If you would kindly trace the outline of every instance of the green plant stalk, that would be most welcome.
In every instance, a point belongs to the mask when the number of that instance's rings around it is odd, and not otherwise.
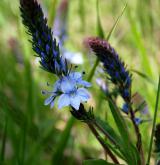
[[[110,31],[106,38],[106,40],[109,40],[111,36],[111,35],[117,26],[119,22],[121,17],[122,17],[127,6],[127,3],[126,3],[123,8],[121,13],[117,18]]]
[[[149,165],[150,164],[150,160],[152,148],[154,134],[155,130],[156,122],[157,115],[159,100],[160,86],[160,76],[159,74],[158,88],[156,99],[156,102],[155,109],[153,122],[152,131],[151,135],[149,148],[148,157],[146,165]]]
[[[79,0],[79,4],[78,2],[79,7],[78,10],[81,22],[81,30],[84,31],[85,31],[86,24],[85,19],[85,9],[84,0]]]
[[[135,44],[139,51],[142,65],[144,70],[146,70],[146,72],[147,72],[149,76],[153,77],[152,70],[151,66],[149,61],[150,61],[148,57],[149,57],[146,52],[146,51],[143,40],[141,39],[144,37],[142,37],[140,32],[139,31],[137,24],[137,19],[136,21],[131,13],[131,11],[128,7],[127,13],[130,24],[131,30],[132,31],[135,42]]]
[[[3,163],[5,158],[5,150],[6,142],[7,134],[8,120],[6,116],[4,128],[4,132],[2,140],[2,146],[1,150],[0,163],[4,164]]]
[[[97,58],[92,69],[91,70],[89,75],[87,79],[87,81],[91,82],[91,81],[93,77],[95,72],[100,60]]]
[[[27,133],[26,135],[27,131],[27,123],[25,120],[24,129],[22,129],[22,133],[21,146],[21,151],[20,149],[21,153],[20,152],[21,156],[21,162],[20,160],[21,164],[22,165],[24,164],[25,155],[26,145],[26,139]]]
[[[57,0],[51,0],[50,8],[49,9],[48,22],[48,26],[51,27],[53,26],[54,21],[55,17],[56,9]]]
[[[67,124],[62,134],[61,135],[58,145],[56,148],[55,152],[52,159],[52,163],[53,165],[56,164],[60,163],[62,155],[63,152],[65,148],[68,141],[70,135],[71,129],[72,128],[75,121],[74,117],[72,116],[71,116],[67,123]]]
[[[100,19],[99,12],[99,0],[96,1],[96,6],[97,20],[97,35],[102,38],[104,38],[104,34],[102,26]],[[98,58],[96,58],[96,60],[92,68],[88,77],[87,81],[90,81],[90,83],[93,77],[97,67],[99,63],[100,62]]]
[[[138,125],[136,125],[135,120],[134,121],[135,117],[134,113],[131,107],[130,109],[130,114],[131,116],[130,117],[134,127],[136,133],[137,139],[137,144],[136,145],[139,152],[141,156],[141,161],[142,165],[145,165],[144,152],[143,153],[142,142],[141,135]]]
[[[116,143],[114,139],[99,125],[101,124],[99,124],[95,121],[93,121],[93,123],[98,129],[100,131],[111,141],[115,146],[116,144]]]
[[[99,134],[92,124],[93,123],[87,123],[88,126],[96,138],[103,147],[105,151],[110,157],[113,161],[115,163],[119,164],[119,163],[116,157],[115,156],[110,150],[103,140],[100,136]]]
[[[96,1],[96,6],[97,20],[97,33],[100,38],[104,38],[105,37],[104,33],[101,22],[100,18],[99,9],[99,0]]]
[[[32,73],[32,67],[30,62],[31,48],[27,40],[28,39],[25,33],[24,27],[22,25],[20,17],[18,21],[19,27],[18,32],[22,42],[22,47],[24,54],[24,61],[25,71],[26,85],[28,93],[27,96],[27,101],[26,110],[28,119],[28,123],[30,123],[30,120],[31,122],[34,116],[36,104],[35,106],[35,96],[34,85],[34,81]]]

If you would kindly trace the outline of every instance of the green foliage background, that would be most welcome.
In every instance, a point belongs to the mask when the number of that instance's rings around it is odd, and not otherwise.
[[[82,160],[92,158],[105,158],[103,151],[99,143],[97,142],[84,124],[71,118],[71,114],[67,109],[59,110],[56,107],[51,110],[43,104],[45,97],[41,95],[41,90],[46,89],[46,82],[53,83],[55,78],[51,75],[41,70],[32,50],[31,45],[27,40],[29,39],[21,22],[18,0],[0,0],[0,158],[1,163],[6,164],[20,165],[35,164],[41,165],[58,164],[82,164]],[[158,78],[158,74],[160,69],[160,53],[159,49],[160,41],[160,0],[134,0],[127,2],[127,7],[116,28],[110,39],[111,45],[116,49],[120,56],[125,62],[130,70],[138,70],[146,75],[142,75],[133,72],[133,80],[132,91],[140,93],[147,102],[149,109],[150,115],[153,116],[155,103]],[[97,23],[96,0],[69,0],[68,31],[68,38],[65,46],[72,51],[83,52],[84,64],[79,66],[79,70],[85,70],[87,76],[95,60],[95,56],[89,55],[83,43],[84,39],[89,36],[97,36]],[[99,0],[99,8],[100,20],[106,37],[117,18],[120,14],[124,6],[123,1],[113,0]],[[96,76],[92,80],[93,85],[91,92],[93,97],[89,104],[94,107],[94,112],[105,120],[107,115],[107,120],[114,126],[115,124],[109,113],[107,104],[102,98],[100,88],[95,84]],[[50,23],[52,25],[56,10],[61,0],[40,0],[45,16],[49,15]],[[149,146],[150,134],[152,125],[150,121],[140,125],[146,156]],[[158,111],[157,122],[160,122],[160,114]],[[155,156],[153,153],[151,162],[153,162]],[[131,135],[133,130],[129,124]]]

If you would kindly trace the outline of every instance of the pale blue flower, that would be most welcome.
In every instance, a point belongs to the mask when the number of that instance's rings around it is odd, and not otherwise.
[[[89,87],[92,85],[88,82],[83,80],[82,77],[82,73],[76,72],[72,72],[67,76],[65,76],[60,79],[55,83],[54,88],[52,92],[48,92],[46,93],[50,93],[50,97],[46,99],[44,104],[47,105],[49,105],[50,103],[51,109],[54,105],[55,100],[59,95],[58,104],[58,108],[60,109],[66,106],[71,106],[77,110],[79,110],[80,103],[85,102],[90,98],[90,95],[88,91],[84,88],[82,87]]]
[[[78,110],[81,102],[87,101],[90,97],[90,96],[87,90],[83,88],[77,88],[77,84],[75,80],[70,78],[70,77],[74,78],[71,75],[67,77],[65,77],[63,78],[61,84],[61,90],[63,94],[60,97],[58,101],[58,108],[61,109],[62,107],[69,106],[69,105],[73,107],[77,110]]]
[[[49,92],[47,91],[43,91],[43,94],[50,94],[50,97],[49,97],[45,100],[44,105],[49,105],[50,103],[50,107],[53,108],[55,99],[59,94],[60,92],[60,87],[61,83],[60,85],[61,81],[59,80],[57,81],[55,82],[57,83],[55,83],[53,91]]]
[[[88,82],[83,80],[82,77],[83,79],[82,74],[83,73],[77,72],[72,72],[69,74],[69,78],[74,81],[75,81],[77,85],[81,85],[85,87],[91,87],[91,83]]]

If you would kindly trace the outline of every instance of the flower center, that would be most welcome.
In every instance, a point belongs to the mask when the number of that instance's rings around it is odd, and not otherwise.
[[[76,94],[76,90],[75,89],[71,91],[70,90],[69,95],[70,97],[74,97]]]

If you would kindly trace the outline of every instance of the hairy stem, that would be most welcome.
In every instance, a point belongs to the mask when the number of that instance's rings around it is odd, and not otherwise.
[[[142,142],[141,135],[138,125],[136,124],[134,118],[135,120],[135,116],[133,111],[131,107],[130,108],[130,113],[131,117],[130,115],[131,119],[131,120],[133,124],[136,134],[137,138],[137,144],[136,145],[139,152],[141,156],[141,159],[142,165],[145,165],[144,152],[143,154]]]
[[[115,146],[116,144],[116,143],[114,139],[100,126],[95,120],[94,123],[94,124],[99,130],[100,131],[111,141]]]
[[[97,131],[91,123],[87,123],[88,126],[96,138],[102,146],[107,154],[109,155],[113,162],[119,164],[118,160],[117,159],[113,154],[108,147],[104,142]]]

